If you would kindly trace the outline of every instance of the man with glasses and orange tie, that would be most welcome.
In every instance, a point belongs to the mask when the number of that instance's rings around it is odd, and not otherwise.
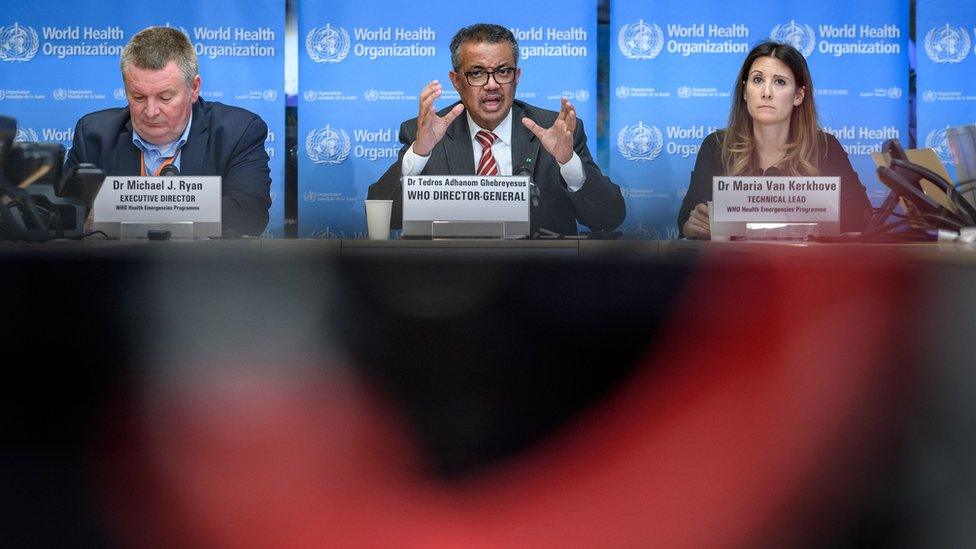
[[[577,235],[577,221],[595,231],[610,231],[622,224],[626,211],[620,189],[605,176],[593,160],[586,144],[586,135],[571,103],[563,97],[560,112],[544,110],[514,99],[521,71],[517,66],[518,44],[510,30],[495,24],[476,24],[457,31],[450,44],[453,70],[449,74],[453,86],[460,95],[461,101],[437,112],[433,105],[442,93],[442,84],[434,79],[421,91],[418,117],[404,122],[400,128],[399,139],[404,145],[397,160],[378,181],[369,187],[368,199],[393,199],[391,229],[402,226],[402,203],[401,176],[418,175],[510,175],[527,167],[540,193],[539,207],[533,215],[538,226],[563,235]]]

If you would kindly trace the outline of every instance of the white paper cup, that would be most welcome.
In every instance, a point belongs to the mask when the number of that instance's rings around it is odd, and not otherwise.
[[[389,240],[390,232],[390,225],[393,200],[365,200],[366,213],[368,230],[368,238],[371,240]]]

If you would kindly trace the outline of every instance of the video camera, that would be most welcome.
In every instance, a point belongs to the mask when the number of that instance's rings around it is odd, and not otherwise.
[[[56,238],[80,238],[84,236],[84,222],[105,177],[104,172],[92,164],[76,164],[66,173],[62,173],[65,151],[62,145],[54,143],[14,142],[17,129],[16,119],[0,115],[0,240],[44,241]]]

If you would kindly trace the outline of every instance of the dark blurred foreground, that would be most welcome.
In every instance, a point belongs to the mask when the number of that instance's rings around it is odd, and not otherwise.
[[[4,546],[643,547],[958,547],[976,544],[976,457],[973,452],[976,273],[964,256],[937,262],[900,253],[835,251],[702,255],[662,261],[609,255],[598,260],[451,257],[343,258],[299,248],[259,254],[217,244],[78,250],[38,249],[9,254],[0,260],[0,280],[7,291],[0,469]]]

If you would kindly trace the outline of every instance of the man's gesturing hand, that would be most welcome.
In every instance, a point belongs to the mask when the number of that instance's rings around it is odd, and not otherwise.
[[[575,107],[563,96],[560,112],[552,127],[544,129],[527,117],[523,117],[522,122],[540,141],[543,147],[561,164],[566,164],[571,159],[574,152],[573,143],[573,135],[576,125]]]
[[[413,152],[420,156],[428,156],[435,145],[440,141],[455,118],[463,112],[464,106],[460,103],[443,117],[438,116],[434,106],[435,101],[442,94],[442,86],[436,79],[426,85],[420,96],[417,135],[416,139],[412,146]]]

